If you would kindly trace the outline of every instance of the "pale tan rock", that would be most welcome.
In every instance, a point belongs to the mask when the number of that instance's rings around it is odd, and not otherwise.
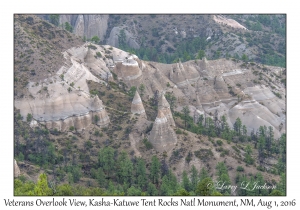
[[[144,107],[142,101],[138,92],[137,90],[136,92],[131,105],[131,112],[134,114],[142,114],[146,115]]]
[[[160,98],[159,99],[158,106],[158,110],[161,110],[164,115],[166,118],[168,122],[167,123],[172,126],[175,126],[175,124],[170,108],[170,106],[164,95],[165,94],[161,94]]]
[[[170,126],[167,121],[167,119],[164,114],[162,110],[158,110],[158,114],[154,123],[153,126],[152,130],[150,132],[149,140],[152,144],[155,149],[160,152],[168,151],[172,150],[177,142],[177,137],[174,131]]]
[[[20,175],[20,170],[16,161],[15,159],[14,162],[14,177],[19,177]]]

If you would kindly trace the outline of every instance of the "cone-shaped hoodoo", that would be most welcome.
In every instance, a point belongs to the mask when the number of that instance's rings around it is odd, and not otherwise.
[[[134,114],[145,114],[145,110],[141,99],[139,94],[137,90],[136,92],[131,105],[131,112]]]
[[[160,152],[172,150],[177,142],[177,138],[175,133],[168,123],[167,119],[164,114],[162,110],[158,110],[158,114],[155,121],[153,125],[153,127],[150,133],[149,140],[152,144],[155,149]]]
[[[162,111],[165,116],[167,120],[169,125],[175,126],[175,124],[170,108],[170,106],[163,93],[160,97],[158,104],[158,109]]]

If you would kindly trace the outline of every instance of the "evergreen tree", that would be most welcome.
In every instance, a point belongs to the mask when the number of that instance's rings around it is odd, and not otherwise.
[[[184,107],[183,107],[182,111],[184,115],[185,126],[185,130],[187,127],[187,123],[190,111],[188,107],[186,106]]]
[[[195,166],[193,165],[190,172],[191,182],[191,187],[194,192],[195,190],[199,180],[198,173],[198,172]]]
[[[234,125],[234,129],[238,136],[239,135],[240,137],[241,133],[242,123],[239,117],[238,117],[235,122]]]
[[[199,181],[201,181],[206,178],[209,178],[208,171],[203,167],[200,171],[199,177],[200,175]]]
[[[146,189],[145,188],[147,184],[146,169],[144,160],[140,158],[138,158],[136,168],[136,172],[137,182],[138,186],[142,189]]]
[[[131,183],[132,177],[133,165],[131,161],[128,156],[128,154],[124,151],[122,151],[118,159],[118,164],[117,162],[118,167],[117,167],[118,169],[117,173],[119,178],[119,183],[121,184],[125,184],[125,183],[130,185]]]
[[[153,184],[158,184],[158,183],[160,176],[160,172],[161,174],[160,168],[161,166],[159,161],[157,157],[158,156],[153,156],[151,160],[150,176],[150,180],[151,180]]]
[[[59,24],[59,19],[60,15],[56,14],[51,14],[49,17],[51,23],[55,25],[56,26],[60,25]]]
[[[264,151],[265,145],[265,138],[262,136],[260,136],[258,142],[258,152],[260,166],[263,162],[265,157]]]
[[[158,194],[158,191],[155,186],[155,185],[150,182],[148,184],[147,191],[148,195],[155,196],[159,195]]]
[[[196,195],[205,196],[209,196],[215,191],[213,182],[211,178],[204,178],[203,180],[199,182],[196,188],[196,192],[195,190]]]
[[[52,195],[52,192],[51,187],[50,189],[47,182],[47,178],[46,173],[45,175],[44,173],[40,175],[37,183],[35,187],[34,188],[34,195],[41,196],[47,196]]]
[[[110,176],[112,171],[113,171],[115,165],[114,154],[114,149],[110,147],[107,147],[100,149],[99,156],[98,154],[98,159],[100,167],[103,167],[103,169],[107,176]]]
[[[182,187],[187,191],[191,191],[192,189],[191,183],[189,179],[186,171],[183,171],[182,178]]]

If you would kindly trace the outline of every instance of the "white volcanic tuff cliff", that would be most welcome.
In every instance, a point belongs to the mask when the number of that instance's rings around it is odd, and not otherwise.
[[[241,103],[229,110],[229,120],[231,121],[232,125],[238,117],[241,119],[243,125],[247,126],[247,131],[249,135],[254,128],[254,131],[258,130],[260,126],[264,126],[268,127],[270,126],[274,128],[274,137],[279,139],[280,135],[279,128],[281,121],[280,117],[271,113],[269,109],[264,106],[253,100],[248,102]]]
[[[120,32],[122,29],[121,27],[115,27],[111,30],[110,35],[107,41],[108,46],[109,45],[111,45],[115,47],[119,47],[119,40]],[[139,44],[135,41],[132,35],[125,29],[123,29],[125,34],[126,38],[126,44],[130,47],[135,49],[139,49],[140,48]]]
[[[46,80],[41,82],[37,85],[29,82],[28,89],[33,98],[26,98],[21,101],[16,101],[16,107],[21,109],[21,114],[26,117],[27,113],[33,113],[35,119],[47,121],[50,127],[59,127],[63,129],[67,128],[67,125],[71,124],[78,128],[83,127],[82,124],[88,124],[93,120],[94,115],[86,116],[95,111],[91,107],[91,100],[86,80],[92,80],[96,82],[104,82],[93,75],[98,75],[104,79],[110,71],[109,68],[116,74],[118,79],[126,83],[129,87],[134,86],[138,87],[142,82],[145,86],[145,98],[151,98],[157,90],[160,94],[166,91],[172,91],[177,100],[177,110],[181,112],[182,106],[190,105],[198,108],[199,114],[206,113],[214,113],[215,109],[219,111],[219,117],[224,113],[227,117],[229,125],[232,125],[239,115],[243,123],[251,128],[255,127],[248,121],[246,116],[254,115],[266,121],[276,129],[278,135],[285,131],[285,103],[284,99],[279,99],[266,87],[255,85],[252,81],[256,79],[251,70],[243,69],[233,61],[224,59],[209,61],[205,59],[201,61],[190,61],[185,63],[169,64],[164,64],[152,62],[146,62],[139,60],[137,56],[125,52],[116,48],[112,48],[108,45],[102,46],[94,45],[97,49],[88,49],[88,43],[83,46],[72,48],[63,53],[66,60],[65,65],[59,70],[55,76],[50,77]],[[229,89],[243,97],[243,101],[248,100],[254,100],[261,103],[262,107],[256,105],[260,112],[254,112],[250,109],[243,109],[242,114],[239,114],[241,109],[237,109],[235,102],[240,106],[244,107],[243,102],[238,102],[237,97],[229,95]],[[109,122],[105,109],[99,115],[104,125]],[[165,117],[171,119],[172,115],[164,111]],[[95,52],[101,52],[102,58],[97,57]],[[63,119],[69,119],[64,123],[59,122]],[[263,120],[259,120],[255,123],[259,123]],[[69,85],[74,83],[73,88]],[[106,57],[105,62],[103,58]],[[72,90],[70,93],[68,89]]]
[[[69,50],[63,53],[67,62],[63,65],[55,75],[37,84],[30,82],[27,89],[32,96],[32,98],[23,98],[25,99],[15,101],[15,106],[19,109],[22,116],[26,119],[26,115],[30,112],[36,121],[43,123],[50,129],[55,128],[63,131],[69,129],[70,126],[74,126],[78,130],[88,127],[98,115],[98,120],[97,124],[100,126],[105,126],[109,123],[109,119],[101,100],[97,97],[93,98],[90,96],[88,87],[86,81],[91,80],[97,82],[105,83],[96,77],[87,69],[82,61],[86,57],[87,51],[84,46]]]
[[[82,15],[60,15],[60,24],[65,24],[65,22],[69,22],[73,27],[74,33],[79,36],[84,37],[84,36],[88,39],[92,38],[93,36],[97,36],[102,40],[104,39],[107,29],[108,25],[108,21],[109,15],[104,14],[100,15],[91,15],[86,14]]]

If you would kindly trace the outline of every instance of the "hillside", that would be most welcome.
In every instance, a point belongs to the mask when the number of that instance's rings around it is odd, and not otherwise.
[[[15,154],[23,179],[36,181],[39,174],[45,172],[52,183],[61,184],[67,183],[76,185],[98,187],[107,190],[108,194],[120,193],[141,195],[142,192],[154,195],[154,191],[161,195],[173,195],[182,187],[192,195],[197,193],[197,189],[184,186],[185,174],[197,171],[197,184],[205,177],[237,185],[242,179],[257,180],[282,186],[282,174],[285,170],[286,94],[285,79],[287,69],[233,58],[209,59],[209,56],[185,61],[180,59],[170,64],[144,60],[135,54],[110,45],[100,45],[90,41],[82,43],[82,39],[67,31],[35,16],[18,14],[15,18],[15,75],[14,120]],[[237,22],[219,17],[219,21],[241,29]],[[164,188],[168,179],[174,181],[175,188],[169,191]],[[168,18],[168,15],[146,16],[141,16],[141,20],[160,18]],[[242,195],[246,192],[240,192],[218,190],[221,194]],[[207,15],[200,17],[211,24],[219,24]],[[152,182],[151,187],[137,180],[142,173],[144,182]],[[255,194],[269,195],[272,191],[262,191]],[[176,16],[175,22],[185,18]],[[25,52],[31,54],[23,59]],[[153,172],[155,163],[157,171]],[[283,195],[285,189],[280,188]]]
[[[99,36],[101,44],[106,44],[128,50],[133,50],[140,58],[167,63],[172,63],[179,58],[183,61],[194,59],[197,55],[199,50],[204,50],[208,59],[216,59],[220,58],[233,57],[237,59],[245,59],[264,64],[285,67],[285,50],[286,46],[285,37],[286,27],[285,29],[286,15],[276,15],[241,15],[218,14],[212,15],[190,14],[160,14],[130,15],[114,14],[112,15],[59,15],[59,23],[62,27],[66,22],[72,25],[72,31],[83,38],[90,39],[94,36]],[[52,21],[48,14],[41,16],[50,21]]]

